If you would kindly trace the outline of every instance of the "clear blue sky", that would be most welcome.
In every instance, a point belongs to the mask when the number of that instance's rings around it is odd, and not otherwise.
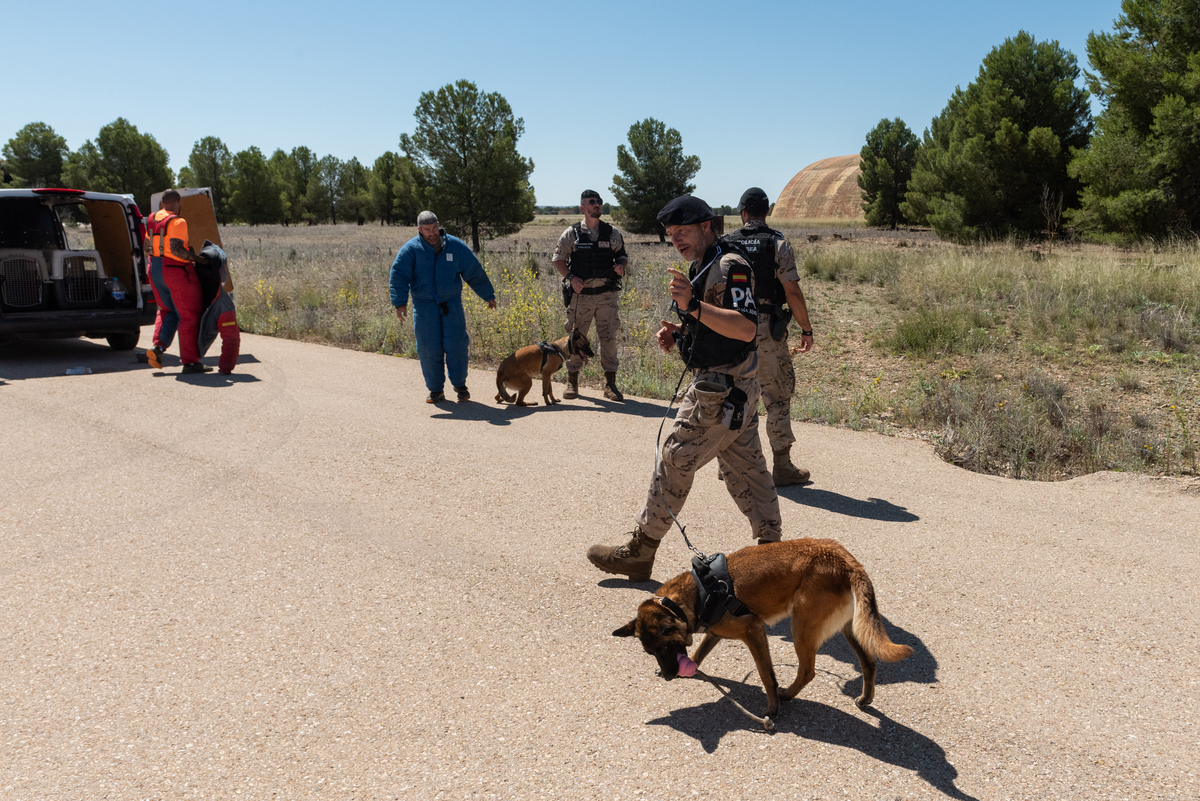
[[[233,2],[112,4],[63,0],[4,4],[4,70],[0,71],[0,143],[31,121],[47,122],[75,149],[121,115],[166,147],[174,170],[184,165],[195,141],[212,134],[236,152],[255,144],[266,153],[300,146],[369,165],[412,129],[419,94],[463,78],[505,96],[526,127],[517,149],[536,163],[532,178],[539,205],[577,204],[580,189],[595,188],[608,200],[619,147],[632,123],[651,116],[681,131],[685,152],[701,157],[696,194],[715,205],[735,203],[745,187],[758,184],[774,199],[796,171],[821,158],[856,153],[879,119],[899,117],[920,136],[956,88],[974,80],[986,52],[1023,29],[1041,40],[1058,40],[1087,71],[1086,38],[1091,31],[1112,31],[1120,0],[1006,0],[969,4],[947,0],[724,3],[427,2]],[[195,9],[191,19],[174,15],[187,7]]]

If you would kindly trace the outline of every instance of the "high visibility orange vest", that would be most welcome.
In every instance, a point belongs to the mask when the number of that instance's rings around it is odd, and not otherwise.
[[[188,245],[188,234],[186,220],[180,216],[161,208],[149,219],[147,227],[147,238],[150,244],[150,256],[155,257],[161,257],[164,265],[186,266],[189,262],[177,260],[170,254],[169,238],[179,238],[184,244]],[[168,233],[168,228],[174,226],[174,231]]]

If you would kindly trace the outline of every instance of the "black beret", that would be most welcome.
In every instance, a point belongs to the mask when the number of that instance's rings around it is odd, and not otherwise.
[[[769,201],[765,191],[757,187],[751,187],[742,194],[737,207],[738,212],[745,210],[753,212],[769,210]]]
[[[712,219],[716,216],[710,206],[704,201],[691,195],[682,195],[668,202],[657,215],[657,220],[665,227],[698,224]]]
[[[580,197],[581,201],[585,200],[589,198],[594,198],[598,200],[602,200],[600,194],[594,190],[589,189],[583,191]]]

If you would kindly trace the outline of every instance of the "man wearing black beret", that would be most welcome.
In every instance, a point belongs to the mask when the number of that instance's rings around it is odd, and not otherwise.
[[[758,374],[766,415],[765,429],[773,455],[772,477],[777,487],[800,484],[809,481],[809,470],[795,467],[791,460],[791,449],[796,439],[791,426],[790,407],[795,388],[795,373],[788,341],[788,323],[794,317],[800,327],[799,353],[807,353],[813,347],[813,335],[804,296],[800,288],[793,249],[782,233],[767,226],[766,219],[769,209],[768,197],[760,187],[750,187],[741,197],[737,208],[744,226],[726,237],[741,247],[750,260],[755,271],[755,291],[759,314],[757,345],[759,360]]]
[[[659,543],[685,503],[697,471],[716,457],[731,497],[750,521],[752,538],[761,543],[781,540],[781,518],[776,490],[759,441],[757,411],[761,392],[757,376],[756,334],[758,317],[751,265],[728,244],[718,240],[712,228],[713,210],[702,200],[686,194],[669,202],[656,216],[676,249],[690,263],[687,274],[669,267],[672,278],[669,290],[680,324],[664,320],[656,340],[665,353],[678,345],[681,357],[694,376],[681,401],[671,432],[664,442],[645,505],[634,518],[636,524],[627,543],[617,546],[592,546],[586,555],[600,570],[640,581],[649,579]]]

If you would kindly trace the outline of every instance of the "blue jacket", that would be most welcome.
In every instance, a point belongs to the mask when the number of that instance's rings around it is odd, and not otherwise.
[[[407,305],[410,292],[414,302],[440,303],[461,298],[463,279],[467,282],[475,293],[486,302],[495,300],[495,291],[482,266],[470,248],[459,238],[446,235],[443,229],[444,247],[440,254],[435,254],[435,249],[418,234],[401,247],[391,267],[389,286],[391,302],[394,308]]]

